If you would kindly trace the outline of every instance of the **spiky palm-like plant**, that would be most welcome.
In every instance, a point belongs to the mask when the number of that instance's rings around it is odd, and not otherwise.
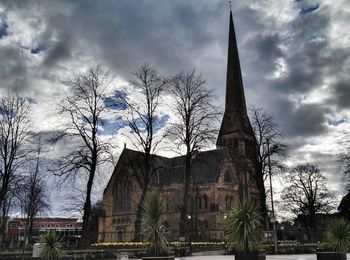
[[[152,191],[147,194],[143,207],[146,228],[145,231],[146,236],[144,241],[148,244],[148,254],[154,256],[159,256],[166,255],[168,251],[168,244],[167,240],[165,236],[166,230],[162,222],[163,220],[163,216],[166,212],[167,209],[166,204],[166,200],[160,195],[158,191]]]
[[[326,239],[328,243],[329,246],[334,250],[338,252],[342,251],[346,252],[350,250],[350,225],[345,219],[339,218],[332,221],[329,226],[326,235]]]
[[[253,246],[257,239],[257,230],[261,223],[261,218],[260,214],[256,211],[254,206],[252,202],[246,201],[238,202],[236,206],[232,208],[227,217],[225,221],[225,225],[227,229],[228,233],[227,237],[228,241],[236,250],[245,254],[253,250]]]
[[[40,257],[41,257],[46,260],[56,260],[61,258],[64,254],[60,240],[59,236],[54,233],[50,232],[40,236],[39,240],[40,246]]]

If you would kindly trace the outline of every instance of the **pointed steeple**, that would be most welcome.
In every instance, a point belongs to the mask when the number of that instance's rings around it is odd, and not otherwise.
[[[229,30],[228,55],[227,66],[226,91],[225,111],[217,142],[217,147],[228,146],[231,144],[236,143],[238,135],[242,138],[244,134],[249,139],[254,134],[247,114],[241,70],[235,32],[232,13],[230,9]]]
[[[246,113],[246,108],[241,70],[238,51],[236,38],[234,26],[233,22],[232,11],[230,11],[229,32],[228,54],[227,67],[226,92],[225,111],[239,111],[242,113]]]

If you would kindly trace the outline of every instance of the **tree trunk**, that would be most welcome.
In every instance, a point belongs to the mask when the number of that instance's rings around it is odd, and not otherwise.
[[[6,205],[5,201],[2,201],[2,209],[0,231],[0,251],[2,250],[3,242],[6,228],[7,216],[6,216],[7,214],[6,209],[7,205]]]
[[[261,215],[263,218],[267,228],[269,227],[268,224],[269,223],[267,207],[266,202],[266,197],[267,199],[266,193],[263,176],[262,174],[257,174],[256,179],[257,186],[259,191],[259,195],[260,205],[259,204]]]
[[[181,210],[180,221],[180,236],[185,236],[186,234],[186,226],[188,210],[188,198],[190,185],[191,169],[191,154],[189,153],[186,154],[185,169],[185,183],[183,201]]]
[[[26,224],[24,225],[26,225],[24,229],[24,238],[23,242],[22,249],[21,259],[23,260],[25,259],[24,252],[25,254],[25,249],[27,245],[28,241],[28,232],[29,220],[27,217],[26,222]]]
[[[138,242],[141,241],[141,231],[143,211],[143,204],[145,200],[148,189],[148,184],[145,184],[143,188],[139,204],[137,208],[136,214],[136,218],[134,224],[134,241]]]
[[[83,210],[84,211],[83,215],[82,234],[80,245],[83,246],[87,246],[90,242],[88,229],[89,227],[89,222],[91,207],[91,194],[96,167],[96,163],[93,163],[91,167],[89,178],[87,184],[87,188],[86,197]]]

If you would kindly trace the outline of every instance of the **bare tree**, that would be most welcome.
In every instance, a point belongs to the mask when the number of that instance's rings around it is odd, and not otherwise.
[[[292,169],[287,177],[286,182],[289,184],[283,189],[281,197],[286,208],[296,216],[301,215],[310,241],[312,239],[312,235],[316,222],[316,213],[327,213],[332,209],[333,199],[333,194],[327,189],[326,184],[327,179],[321,174],[318,165],[306,164],[304,165],[299,165]]]
[[[142,189],[141,197],[137,207],[135,223],[134,240],[139,242],[141,238],[142,206],[147,192],[156,171],[154,161],[158,146],[162,139],[156,130],[157,126],[160,122],[160,103],[166,80],[161,77],[156,70],[147,63],[136,70],[133,74],[133,78],[130,82],[134,92],[133,99],[123,98],[127,108],[126,120],[129,127],[131,129],[129,138],[136,148],[137,149],[143,152],[141,161],[137,160],[129,163],[134,169],[134,175]]]
[[[256,163],[257,171],[253,176],[256,182],[258,188],[261,205],[261,212],[267,224],[268,218],[267,201],[266,203],[267,194],[265,186],[265,182],[269,175],[269,164],[268,160],[270,155],[271,174],[276,174],[284,171],[285,168],[282,162],[287,156],[287,145],[283,144],[281,140],[282,134],[279,130],[277,125],[274,121],[273,117],[265,112],[262,108],[251,107],[249,111],[249,115],[254,133],[255,133],[257,148],[257,154]]]
[[[202,148],[216,140],[217,134],[217,126],[214,122],[218,122],[218,117],[220,114],[217,108],[214,104],[214,96],[212,90],[208,89],[206,82],[200,75],[196,75],[194,70],[189,73],[180,73],[171,78],[169,81],[170,90],[173,98],[172,104],[172,108],[176,117],[176,121],[169,126],[167,136],[176,144],[178,148],[185,148],[185,187],[183,197],[180,224],[180,235],[184,237],[186,230],[186,225],[188,210],[190,184],[191,176],[191,165],[194,155],[199,152]]]
[[[350,190],[350,133],[346,133],[345,135],[339,143],[340,150],[342,151],[338,156],[338,163],[340,170],[343,174],[344,181],[345,185],[345,189]]]
[[[90,69],[86,72],[81,74],[77,74],[69,81],[70,91],[66,93],[59,106],[60,107],[59,114],[68,120],[53,141],[58,142],[63,142],[65,146],[70,147],[54,162],[52,170],[56,176],[58,176],[62,182],[76,178],[87,177],[85,200],[83,207],[83,216],[82,237],[81,244],[85,245],[89,242],[88,229],[88,224],[91,208],[91,194],[98,168],[102,164],[110,161],[110,151],[112,145],[99,136],[99,131],[103,124],[104,113],[109,110],[105,103],[107,87],[110,83],[110,79],[107,73],[103,71],[100,67]]]
[[[37,157],[35,161],[35,165],[34,169],[30,170],[29,175],[23,177],[23,182],[19,187],[21,191],[16,193],[22,213],[26,216],[26,223],[24,233],[24,242],[22,248],[22,259],[24,259],[24,251],[27,244],[31,242],[33,227],[33,223],[36,216],[41,213],[46,213],[50,210],[49,197],[46,187],[46,183],[41,174],[40,173],[40,157],[41,149],[40,136],[37,151]]]
[[[27,161],[30,154],[29,144],[31,136],[29,118],[29,106],[28,102],[14,91],[7,94],[7,95],[0,98],[0,207],[3,213],[7,211],[7,209],[10,205],[9,197],[9,192],[14,181],[15,181],[20,169]],[[1,220],[0,233],[0,247],[1,245],[6,223],[5,219]]]

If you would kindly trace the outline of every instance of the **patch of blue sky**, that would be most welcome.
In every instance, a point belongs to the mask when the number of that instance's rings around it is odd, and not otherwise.
[[[113,110],[125,110],[127,107],[127,105],[124,100],[125,100],[127,95],[124,91],[119,91],[119,90],[114,92],[113,96],[107,97],[104,100],[104,102],[105,106]]]
[[[128,124],[127,120],[121,119],[101,119],[101,128],[98,132],[99,135],[110,135],[115,134],[121,129],[127,126]],[[163,128],[164,128],[169,118],[170,118],[169,115],[164,115],[160,117],[156,117],[153,123],[153,133],[155,134],[161,130]],[[146,125],[142,119],[138,117],[135,121],[139,131],[142,133],[146,133]]]
[[[36,46],[38,47],[31,48],[30,51],[32,54],[37,54],[46,50],[47,49],[41,46]]]
[[[109,135],[116,134],[118,131],[119,130],[123,128],[128,124],[127,121],[126,121],[122,119],[101,119],[101,127],[102,129],[98,131],[98,134],[101,135]]]
[[[305,15],[313,12],[319,8],[320,6],[319,4],[315,4],[315,5],[302,6],[300,9],[300,15]]]
[[[155,134],[163,128],[164,128],[169,118],[170,118],[169,115],[164,115],[160,117],[156,116],[154,119],[153,124],[153,133]],[[146,131],[146,123],[145,125],[146,120],[142,120],[142,118],[137,118],[135,121],[136,124],[138,129],[141,133],[145,133]]]
[[[4,106],[0,106],[0,115],[3,116],[12,116],[14,112],[14,110],[13,110],[8,107]]]
[[[338,119],[329,118],[328,121],[328,125],[333,126],[337,126],[341,124],[346,123],[346,120],[344,118],[340,119],[336,120]]]
[[[157,117],[156,121],[153,124],[153,129],[156,134],[159,130],[160,130],[165,127],[166,124],[170,117],[169,115],[164,115],[160,117]]]
[[[37,104],[37,100],[31,97],[25,97],[26,100],[31,104]]]
[[[7,23],[5,21],[1,21],[0,19],[0,39],[8,35],[7,29],[8,27]]]

